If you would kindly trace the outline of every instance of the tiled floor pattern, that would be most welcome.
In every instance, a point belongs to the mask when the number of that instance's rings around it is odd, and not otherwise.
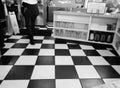
[[[98,85],[103,84],[110,81],[116,80],[120,80],[120,58],[117,54],[112,47],[99,45],[91,45],[79,43],[56,40],[53,38],[49,36],[36,36],[34,37],[36,44],[34,45],[30,45],[28,39],[26,35],[22,36],[23,35],[13,35],[5,41],[5,46],[2,51],[3,56],[2,57],[2,62],[0,65],[0,88],[91,88]]]

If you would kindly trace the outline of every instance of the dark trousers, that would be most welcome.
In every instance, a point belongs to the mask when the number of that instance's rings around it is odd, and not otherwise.
[[[30,39],[30,41],[33,41],[33,37],[34,33],[35,22],[36,18],[39,13],[38,7],[37,4],[33,5],[22,2],[24,3],[21,5],[23,5],[22,10],[23,15],[25,19],[25,22],[28,33],[28,35]]]

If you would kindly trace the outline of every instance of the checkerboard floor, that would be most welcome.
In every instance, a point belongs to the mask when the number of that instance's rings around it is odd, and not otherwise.
[[[103,84],[110,81],[116,80],[120,80],[120,58],[113,48],[112,46],[96,45],[97,44],[89,45],[91,44],[73,42],[61,40],[56,40],[50,36],[34,36],[35,41],[36,43],[35,45],[31,45],[29,44],[29,40],[26,35],[14,35],[10,37],[5,41],[5,46],[2,51],[3,56],[2,54],[1,60],[2,58],[2,62],[0,65],[0,88],[91,88],[98,85]]]

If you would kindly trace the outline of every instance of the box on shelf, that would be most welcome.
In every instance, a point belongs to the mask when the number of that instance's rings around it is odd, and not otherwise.
[[[90,29],[93,30],[103,31],[107,31],[107,25],[95,24],[91,24],[91,25]]]
[[[87,9],[88,14],[89,13],[93,13],[104,14],[105,12],[106,7],[106,3],[102,3],[92,2],[88,2]]]

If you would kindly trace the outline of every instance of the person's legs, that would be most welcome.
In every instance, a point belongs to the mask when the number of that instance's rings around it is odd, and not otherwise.
[[[33,23],[31,17],[26,15],[25,18],[26,25],[28,36],[30,40],[30,44],[34,44],[33,35],[33,30],[32,25]]]

